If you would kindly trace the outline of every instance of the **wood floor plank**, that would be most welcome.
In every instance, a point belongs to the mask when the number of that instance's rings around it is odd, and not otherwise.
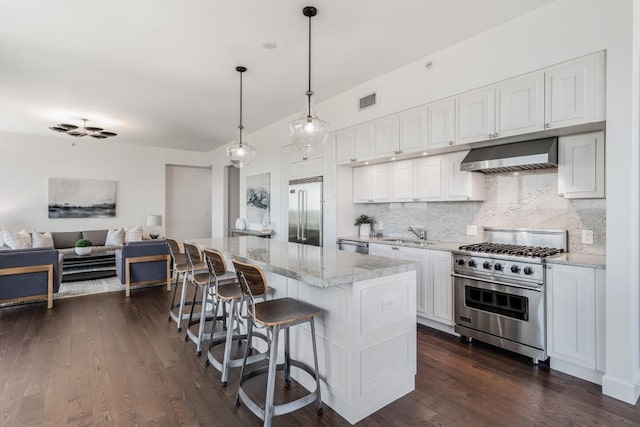
[[[197,358],[194,343],[184,341],[185,328],[178,334],[174,322],[167,322],[170,294],[159,288],[133,290],[131,298],[125,299],[122,292],[57,300],[53,311],[41,303],[0,309],[0,426],[116,425],[163,426],[189,425],[258,426],[262,424],[244,405],[234,406],[237,369],[232,369],[227,388],[220,387],[220,373],[212,367],[204,368],[204,356]],[[420,326],[417,335],[417,389],[357,424],[370,427],[415,425],[436,426],[640,426],[640,407],[617,401],[601,394],[600,387],[549,369],[548,365],[532,366],[526,358],[480,343],[469,345],[454,337]],[[310,407],[274,419],[274,426],[349,426],[344,420],[327,406],[322,418]],[[290,391],[277,387],[276,400],[290,397],[301,391],[295,383]],[[260,386],[257,382],[252,393],[261,394]]]

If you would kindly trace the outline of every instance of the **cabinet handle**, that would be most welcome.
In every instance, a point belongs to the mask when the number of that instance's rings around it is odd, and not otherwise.
[[[397,154],[401,154],[401,151],[400,150],[396,150],[395,152],[394,150],[394,154],[399,155]]]
[[[545,128],[551,128],[552,124],[550,123],[545,123]]]
[[[453,145],[456,143],[453,141],[449,141],[449,145]]]
[[[494,133],[494,137],[499,137],[500,135],[500,133]]]
[[[357,159],[353,158],[352,159],[351,157],[350,162],[356,162]]]
[[[399,248],[394,246],[392,246],[392,250],[399,250]]]
[[[495,136],[493,134],[489,134],[488,137],[488,138],[492,138]]]
[[[307,157],[303,157],[302,160],[305,161],[309,159]]]
[[[563,193],[559,193],[558,196],[564,198],[565,196],[565,194]]]

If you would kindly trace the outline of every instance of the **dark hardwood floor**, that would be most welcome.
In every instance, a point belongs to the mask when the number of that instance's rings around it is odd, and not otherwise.
[[[204,367],[204,357],[196,357],[193,343],[184,341],[184,333],[176,333],[175,324],[167,322],[168,294],[162,287],[132,290],[132,297],[126,301],[122,292],[57,300],[52,310],[46,310],[46,302],[0,309],[0,426],[41,425],[45,426],[76,425],[207,425],[262,425],[244,406],[234,407],[234,386],[238,373],[234,370],[226,389],[219,385],[219,372]],[[477,343],[470,346],[453,337],[420,326],[418,330],[418,368],[415,391],[374,414],[358,424],[365,426],[435,425],[450,426],[511,426],[534,425],[603,426],[640,425],[640,409],[601,395],[600,387],[542,367],[534,367],[524,358]],[[274,425],[349,425],[327,406],[323,416],[318,417],[311,406],[294,413],[274,418]],[[293,387],[286,393],[295,394],[301,390]],[[281,386],[279,399],[285,394]]]

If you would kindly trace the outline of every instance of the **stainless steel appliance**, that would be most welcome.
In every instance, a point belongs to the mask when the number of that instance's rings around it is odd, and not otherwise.
[[[477,171],[487,173],[491,173],[534,169],[553,168],[557,167],[558,160],[557,137],[551,137],[542,139],[471,149],[461,163],[460,170],[467,171]]]
[[[338,249],[343,250],[348,252],[352,252],[364,254],[369,254],[369,244],[365,242],[356,241],[343,239],[339,239],[337,243],[338,243]]]
[[[317,246],[322,246],[322,227],[323,217],[322,213],[323,199],[323,181],[322,177],[314,177],[305,179],[293,180],[289,182],[289,242],[299,243]]]
[[[461,246],[454,254],[453,278],[455,306],[455,331],[471,339],[476,339],[531,357],[534,363],[546,360],[545,279],[545,258],[567,250],[567,232],[562,230],[541,230],[485,228],[487,242]]]

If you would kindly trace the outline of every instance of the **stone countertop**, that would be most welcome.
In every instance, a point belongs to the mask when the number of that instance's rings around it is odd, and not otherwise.
[[[372,237],[350,236],[340,237],[338,239],[348,240],[369,243],[383,244],[397,246],[409,247],[433,250],[447,251],[458,250],[463,243],[420,241],[418,239],[409,242],[405,241],[393,240],[393,237]]]
[[[417,264],[411,261],[339,251],[335,248],[319,247],[249,236],[238,237],[194,239],[186,241],[196,244],[202,248],[208,248],[220,251],[230,258],[255,264],[267,271],[322,288],[350,284],[354,282],[416,270]]]
[[[228,229],[227,231],[229,232],[247,235],[260,236],[272,236],[276,234],[274,230],[266,231],[257,230],[239,229]]]
[[[573,253],[563,253],[545,259],[547,264],[561,264],[585,267],[598,268],[606,269],[606,257],[601,255],[593,255]]]

